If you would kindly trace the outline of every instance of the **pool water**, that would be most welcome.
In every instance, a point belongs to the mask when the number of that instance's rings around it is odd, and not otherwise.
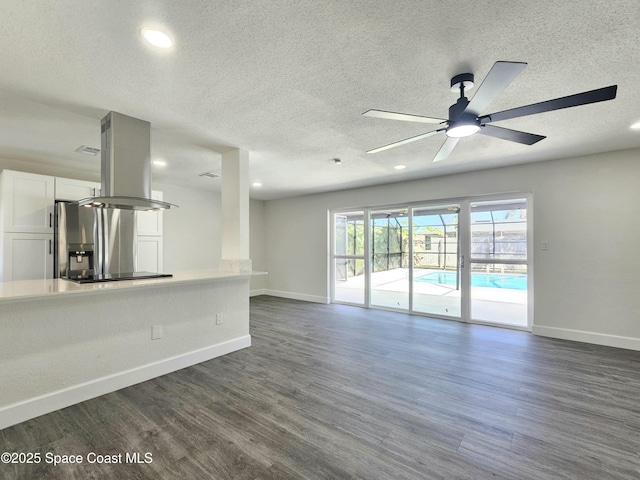
[[[520,290],[527,290],[527,276],[518,274],[499,274],[477,273],[471,273],[471,285],[479,287],[498,288]],[[450,285],[456,285],[457,272],[433,272],[416,278],[415,281],[437,284]]]

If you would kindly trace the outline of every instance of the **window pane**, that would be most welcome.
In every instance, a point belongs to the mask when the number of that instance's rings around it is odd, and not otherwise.
[[[413,310],[418,312],[445,316],[460,317],[461,313],[461,305],[460,284],[458,274],[458,217],[459,205],[447,206],[421,207],[413,210],[413,260],[414,264],[413,277]]]
[[[334,301],[336,301],[359,304],[364,304],[364,288],[365,284],[364,279],[364,259],[343,259],[339,258],[335,260]]]
[[[335,255],[364,255],[364,216],[362,211],[358,212],[353,212],[336,214],[334,218],[335,228],[334,236],[335,244]]]
[[[477,264],[471,263],[471,319],[494,323],[525,327],[527,326],[527,290],[528,278],[526,265],[518,264]]]
[[[527,261],[527,218],[526,199],[497,202],[482,202],[471,204],[471,257],[478,259],[491,259],[518,260]]]
[[[409,225],[406,208],[394,209],[371,211],[371,230],[370,234],[371,250],[371,304],[378,306],[406,309],[408,308],[408,297]]]
[[[335,253],[339,255],[345,255],[347,252],[347,217],[340,215],[335,215]]]

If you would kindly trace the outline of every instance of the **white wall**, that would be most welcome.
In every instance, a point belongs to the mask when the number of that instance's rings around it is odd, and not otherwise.
[[[250,200],[250,257],[252,261],[252,269],[255,271],[267,271],[266,265],[267,261],[266,257],[267,253],[265,238],[264,206],[265,202],[257,200]],[[256,276],[251,279],[250,286],[252,294],[259,294],[264,293],[267,280],[266,276]]]
[[[268,249],[266,289],[267,293],[315,301],[328,301],[328,209],[389,204],[508,192],[533,192],[534,282],[534,333],[636,349],[640,350],[640,323],[637,319],[640,308],[640,256],[637,251],[640,238],[640,187],[640,150],[636,149],[576,158],[524,165],[330,193],[267,201],[264,208],[265,234]],[[540,251],[540,240],[547,240],[551,248],[547,251]],[[608,238],[606,248],[597,239]]]
[[[169,273],[173,271],[208,268],[217,268],[220,258],[220,193],[208,190],[165,184],[154,184],[152,188],[163,191],[163,200],[178,205],[178,209],[171,209],[163,213],[164,270]]]
[[[173,271],[208,268],[217,268],[221,257],[221,201],[220,192],[159,183],[153,185],[153,189],[162,190],[164,201],[175,204],[180,207],[164,212],[164,271],[169,273]],[[266,269],[264,238],[264,202],[257,200],[250,200],[250,256],[252,260],[253,270],[262,271]],[[261,293],[264,288],[264,276],[252,278],[250,287],[253,292]]]
[[[6,157],[0,157],[0,170],[6,169],[31,173],[91,181],[100,182],[100,172],[95,170],[95,161],[99,167],[100,161],[100,157],[88,157],[87,161],[88,165],[88,169],[71,168],[50,163],[39,163],[34,161],[24,160]]]

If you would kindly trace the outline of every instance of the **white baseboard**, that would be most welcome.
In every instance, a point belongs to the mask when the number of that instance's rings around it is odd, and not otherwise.
[[[627,337],[607,334],[576,330],[534,325],[531,332],[537,335],[600,345],[640,351],[640,338]]]
[[[330,304],[330,298],[326,297],[304,294],[299,293],[265,289],[263,294],[279,297],[311,302],[315,303]]]
[[[0,430],[33,418],[136,384],[148,380],[251,346],[251,339],[250,334],[234,339],[139,367],[114,374],[23,401],[0,409]]]
[[[250,297],[262,295],[265,295],[266,290],[264,289],[255,289],[250,291]]]

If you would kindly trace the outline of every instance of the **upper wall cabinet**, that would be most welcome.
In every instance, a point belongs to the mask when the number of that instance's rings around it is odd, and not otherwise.
[[[145,236],[163,236],[163,211],[157,211],[149,212],[141,211],[136,212],[137,222],[137,234]],[[160,191],[152,191],[151,197],[155,200],[163,201],[163,193]]]
[[[101,186],[100,183],[66,178],[56,177],[55,180],[55,200],[78,201],[87,198],[94,197],[99,195]]]
[[[53,177],[28,173],[5,170],[0,175],[0,183],[1,197],[0,220],[3,232],[30,233],[53,233],[53,214],[55,181]]]

